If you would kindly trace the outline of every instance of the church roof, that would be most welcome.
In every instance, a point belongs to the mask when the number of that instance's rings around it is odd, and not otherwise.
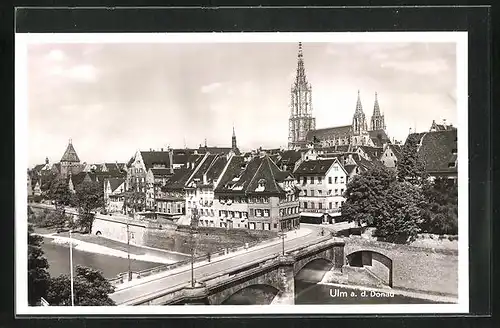
[[[320,129],[312,130],[308,131],[306,138],[307,141],[313,141],[314,137],[320,140],[328,139],[343,138],[349,138],[352,133],[352,125],[347,125],[345,126],[340,126]]]
[[[71,142],[72,141],[70,141],[65,152],[62,157],[60,161],[61,162],[71,162],[78,163],[81,161],[80,160]]]

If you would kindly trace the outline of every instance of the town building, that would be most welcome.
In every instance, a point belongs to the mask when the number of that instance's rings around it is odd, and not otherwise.
[[[312,88],[306,77],[302,48],[302,43],[299,43],[298,58],[295,81],[292,86],[291,91],[289,126],[288,147],[290,149],[303,148],[307,143],[306,137],[309,131],[316,129],[316,122],[312,112]]]
[[[337,158],[314,158],[303,160],[294,172],[295,177],[300,191],[299,195],[300,209],[300,218],[301,222],[316,223],[334,223],[336,218],[340,217],[341,213],[341,208],[345,200],[343,195],[346,188],[348,173]]]
[[[452,130],[456,130],[456,126],[455,128],[452,124],[447,125],[446,120],[446,119],[443,120],[443,124],[437,124],[434,119],[429,130],[429,132],[448,131]]]
[[[400,145],[390,144],[385,147],[385,148],[380,158],[380,160],[383,164],[383,165],[391,170],[396,171],[397,167],[397,163],[399,162],[402,156],[402,150]]]
[[[214,217],[208,220],[209,226],[231,229],[235,228],[257,230],[285,231],[298,228],[300,224],[299,220],[298,195],[293,176],[289,172],[281,171],[266,153],[258,156],[248,157],[234,155],[229,158],[228,162],[214,191]]]
[[[70,139],[67,147],[59,163],[55,167],[57,173],[63,177],[67,177],[70,173],[74,175],[82,172],[85,166],[80,163],[80,160],[76,152],[71,139]]]
[[[107,178],[104,182],[104,200],[105,208],[108,213],[123,213],[124,209],[124,202],[125,182],[125,178]]]

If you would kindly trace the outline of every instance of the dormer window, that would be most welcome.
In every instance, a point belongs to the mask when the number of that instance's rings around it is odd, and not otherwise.
[[[452,149],[452,153],[453,155],[457,155],[457,149]]]
[[[449,168],[455,168],[456,167],[456,163],[454,162],[450,163],[448,165]]]

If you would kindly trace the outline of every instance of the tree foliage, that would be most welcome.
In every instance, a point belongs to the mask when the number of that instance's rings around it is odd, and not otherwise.
[[[146,194],[143,192],[131,191],[129,191],[124,193],[124,206],[128,212],[128,210],[131,210],[135,212],[142,211],[143,211],[145,207]]]
[[[71,205],[72,199],[72,194],[69,188],[67,179],[61,177],[56,179],[51,183],[50,188],[50,193],[51,197],[55,202],[56,207],[62,207]]]
[[[43,240],[42,236],[34,235],[33,232],[33,228],[30,224],[28,227],[28,299],[29,305],[36,305],[40,300],[40,298],[45,296],[49,286],[50,278],[48,271],[49,265],[47,260],[44,256],[44,253],[41,247]]]
[[[106,278],[104,278],[101,272],[87,267],[77,266],[75,270],[73,292],[74,290],[74,306],[108,306],[115,305],[114,301],[110,299],[108,295],[114,291],[113,287]],[[61,275],[51,279],[46,299],[52,305],[67,306],[71,306],[71,283],[69,275]]]
[[[83,182],[76,187],[74,200],[79,212],[79,217],[78,224],[85,232],[90,233],[92,229],[92,227],[95,217],[94,211],[104,208],[104,191],[102,186],[97,182]]]
[[[401,160],[397,164],[397,178],[399,182],[407,181],[415,185],[418,185],[425,181],[427,177],[425,171],[425,167],[423,162],[419,159],[418,154],[418,138],[414,135],[410,135],[402,148],[402,153]]]
[[[419,187],[413,185],[408,182],[398,182],[390,185],[386,192],[385,205],[375,223],[376,231],[376,235],[387,241],[397,243],[407,243],[415,240],[420,229],[421,220],[421,208],[424,201]]]
[[[449,180],[444,178],[437,178],[432,182],[428,183],[423,186],[423,194],[425,198],[425,202],[423,208],[423,221],[421,226],[422,230],[429,233],[442,234],[458,234],[458,192],[456,184]]]
[[[345,193],[346,200],[342,207],[342,213],[349,222],[355,221],[358,225],[364,224],[371,226],[375,225],[377,218],[380,216],[386,205],[386,198],[387,190],[396,180],[395,175],[390,171],[381,165],[377,165],[354,177],[347,185]]]

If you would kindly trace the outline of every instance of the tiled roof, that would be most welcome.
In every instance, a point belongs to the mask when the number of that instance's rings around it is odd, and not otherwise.
[[[322,150],[326,153],[341,153],[348,152],[350,146],[348,145],[334,145],[336,146],[325,147],[319,148]]]
[[[307,160],[302,162],[299,166],[294,172],[294,175],[298,176],[311,175],[323,175],[327,173],[331,166],[335,161],[335,159],[319,159],[317,160]]]
[[[372,160],[379,160],[383,153],[383,148],[364,146],[359,146],[359,150],[360,149]]]
[[[191,175],[204,157],[200,155],[190,155],[187,160],[185,165],[173,173],[175,174],[171,176],[167,182],[164,188],[166,190],[182,190],[185,186],[186,183]]]
[[[73,184],[74,187],[78,186],[80,184],[87,178],[92,178],[86,173],[88,172],[79,172],[81,173],[73,174],[71,176],[71,180]]]
[[[369,135],[370,138],[375,146],[376,147],[382,147],[384,144],[389,143],[390,143],[390,140],[387,135],[385,131],[386,130],[371,130],[373,131],[368,131]]]
[[[80,160],[72,144],[73,143],[69,143],[66,150],[61,159],[60,162],[72,162],[79,163],[80,161]]]
[[[321,129],[312,130],[308,131],[306,138],[307,141],[313,141],[314,137],[320,140],[330,139],[343,138],[349,138],[352,133],[352,125],[347,125],[345,126],[340,126]]]
[[[197,150],[199,154],[204,154],[208,152],[212,154],[227,154],[233,149],[230,147],[210,147],[200,146],[198,150]]]
[[[111,187],[111,191],[113,192],[125,182],[125,179],[121,178],[110,178],[106,180],[109,181],[110,187]]]
[[[38,164],[40,165],[36,165],[33,169],[33,171],[38,173],[39,172],[45,167],[45,164]]]
[[[217,193],[257,194],[279,194],[284,192],[278,184],[283,181],[290,174],[281,171],[267,154],[263,156],[256,156],[252,158],[246,163],[242,156],[233,156],[226,171],[221,179],[221,181],[215,191]],[[265,187],[261,190],[257,189],[262,182]]]
[[[293,164],[297,162],[297,161],[301,159],[302,153],[301,151],[291,150],[287,150],[283,152],[282,152],[280,156],[280,160],[279,163],[282,164]]]
[[[159,165],[167,167],[169,167],[170,163],[169,156],[169,152],[167,151],[141,151],[141,156],[145,165],[147,170],[150,168],[154,167],[155,165]]]
[[[402,154],[402,150],[400,145],[396,145],[390,144],[389,147],[392,151],[394,155],[399,162],[400,159]]]
[[[425,132],[422,133],[415,133],[409,134],[405,142],[405,144],[409,142],[411,140],[415,140],[415,141],[417,144],[421,142],[422,137],[427,133]]]
[[[431,172],[439,172],[450,173],[457,172],[457,168],[455,164],[457,159],[457,130],[449,130],[447,131],[428,132],[424,135],[421,141],[421,145],[418,151],[418,156],[425,164],[426,171]]]
[[[218,156],[209,168],[207,172],[206,171],[207,177],[207,179],[209,182],[219,178],[226,165],[228,160],[226,156]]]

